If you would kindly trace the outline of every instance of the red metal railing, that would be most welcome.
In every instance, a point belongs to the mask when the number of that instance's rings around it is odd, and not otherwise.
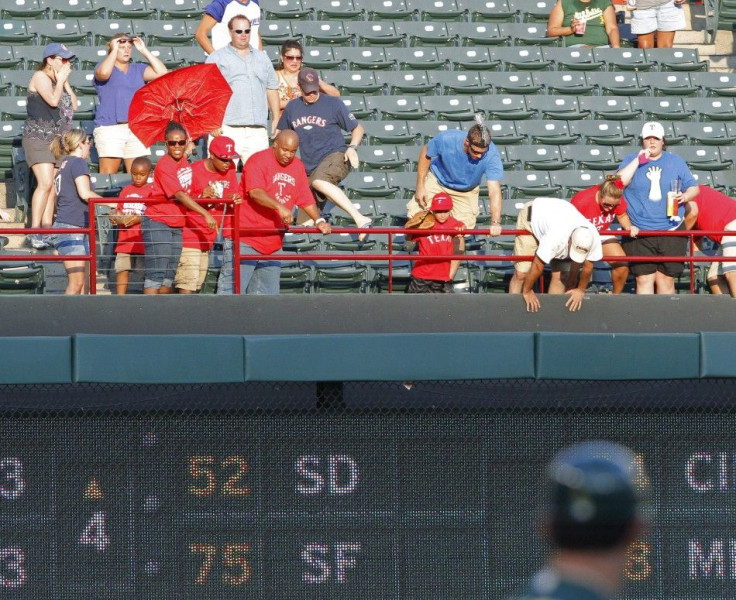
[[[398,261],[412,261],[420,258],[418,254],[395,254],[393,248],[394,236],[417,234],[419,230],[396,227],[371,227],[370,234],[387,235],[386,251],[382,253],[354,252],[322,254],[311,252],[282,253],[277,256],[279,261],[306,261],[310,260],[364,262],[387,261],[388,291],[393,292],[393,262]],[[689,230],[685,231],[654,231],[640,232],[638,236],[685,236],[689,238],[688,255],[676,257],[656,257],[656,262],[687,262],[692,273],[696,263],[733,261],[733,257],[695,256],[695,245],[694,238],[715,235],[727,235],[734,232],[710,230]],[[10,228],[1,230],[3,234],[54,233],[87,233],[90,237],[90,254],[74,256],[74,260],[87,260],[93,265],[97,265],[97,232],[96,219],[91,218],[89,228],[61,229],[42,229]],[[503,254],[460,254],[451,256],[443,255],[422,256],[422,260],[455,260],[479,262],[511,262],[521,260],[530,260],[534,257]],[[7,251],[0,253],[0,263],[10,261],[47,262],[60,262],[66,260],[66,256],[38,254],[13,254]],[[241,260],[240,243],[241,229],[233,227],[233,265],[239,265]],[[612,262],[653,262],[652,257],[640,256],[609,257]],[[316,227],[294,227],[279,230],[297,234],[321,234]],[[116,202],[116,198],[89,199],[90,211],[94,215],[96,205]],[[96,268],[90,268],[90,294],[96,294],[97,278]],[[332,227],[332,233],[356,234],[360,232],[352,227]],[[489,232],[487,228],[465,229],[461,233],[487,236]],[[507,229],[502,232],[501,236],[520,235],[531,235],[527,230]],[[240,269],[233,267],[235,294],[240,292]],[[601,234],[628,236],[630,232],[618,230],[606,230]],[[220,204],[231,204],[231,200],[206,199],[201,202]],[[267,228],[253,228],[241,231],[260,233],[275,231]],[[233,222],[238,223],[239,205],[233,205]],[[138,203],[155,204],[163,201],[135,199]],[[690,292],[694,293],[695,279],[690,275]]]

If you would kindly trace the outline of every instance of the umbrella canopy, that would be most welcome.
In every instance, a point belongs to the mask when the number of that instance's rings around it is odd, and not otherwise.
[[[183,125],[189,136],[193,139],[221,127],[227,105],[232,95],[232,90],[215,64],[201,64],[178,69],[158,78],[139,89],[134,95],[129,110],[129,124],[131,131],[148,147],[159,141],[163,141],[165,129],[169,121],[177,121]]]

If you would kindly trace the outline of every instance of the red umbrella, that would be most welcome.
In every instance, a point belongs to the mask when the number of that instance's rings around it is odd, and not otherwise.
[[[175,70],[145,85],[134,94],[129,110],[129,127],[145,146],[150,146],[159,141],[164,141],[164,134],[167,123],[172,120],[182,124],[192,140],[222,126],[225,110],[232,95],[232,90],[215,64],[201,64]]]

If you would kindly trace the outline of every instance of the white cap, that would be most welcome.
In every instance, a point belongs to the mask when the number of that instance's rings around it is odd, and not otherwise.
[[[583,263],[587,258],[592,248],[594,241],[594,235],[592,230],[584,225],[575,229],[570,236],[570,243],[569,256],[571,260],[577,263]]]
[[[658,122],[646,122],[643,126],[641,134],[642,139],[646,139],[648,137],[654,137],[660,139],[660,140],[664,138],[665,134],[663,126]]]

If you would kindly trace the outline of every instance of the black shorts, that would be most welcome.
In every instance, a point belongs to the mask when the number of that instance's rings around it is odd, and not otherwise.
[[[453,293],[452,283],[443,281],[429,280],[412,277],[404,293]]]
[[[687,252],[688,237],[683,236],[652,236],[635,238],[624,237],[621,242],[625,252],[629,256],[684,256]],[[684,270],[684,262],[630,262],[630,271],[636,276],[653,274],[658,271],[672,277],[681,276]],[[676,231],[684,229],[682,224]]]

